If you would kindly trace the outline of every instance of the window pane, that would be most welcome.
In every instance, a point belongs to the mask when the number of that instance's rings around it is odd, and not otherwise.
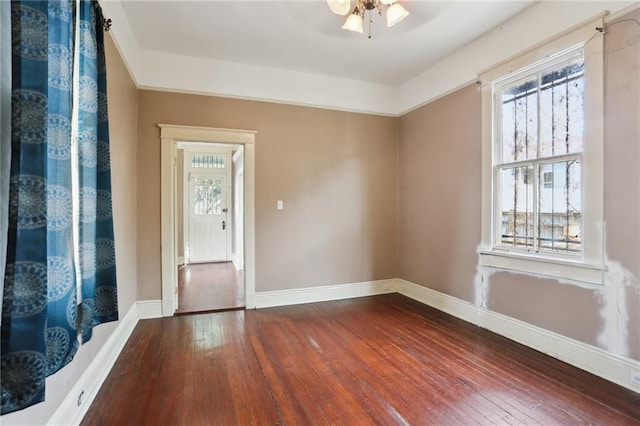
[[[221,195],[222,179],[198,178],[194,178],[194,215],[217,215],[221,214],[222,202]]]
[[[500,221],[499,226],[501,231],[499,240],[501,245],[506,246],[529,248],[533,247],[534,226],[533,209],[533,167],[528,165],[523,167],[509,168],[500,170],[499,174],[501,191]]]
[[[502,94],[502,161],[507,162],[527,160],[536,158],[537,152],[537,142],[538,120],[537,110],[538,106],[537,95],[537,77],[531,77],[513,84],[503,89]]]
[[[225,167],[224,162],[224,157],[219,155],[208,155],[194,154],[192,157],[191,167],[194,168],[220,169]]]
[[[583,151],[584,105],[584,64],[582,60],[574,60],[574,62],[552,71],[545,72],[541,75],[540,96],[540,157],[546,157]]]
[[[539,250],[544,251],[577,253],[581,252],[582,196],[581,165],[579,159],[573,159],[568,161],[542,164],[539,167],[539,193],[538,216],[538,244]]]

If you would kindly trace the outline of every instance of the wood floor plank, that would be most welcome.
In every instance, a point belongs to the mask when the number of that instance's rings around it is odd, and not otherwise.
[[[419,412],[422,404],[422,410],[431,408],[431,417],[438,418],[451,415],[447,412],[446,404],[442,404],[437,393],[431,392],[424,381],[420,382],[418,376],[408,368],[404,371],[393,364],[389,359],[394,359],[398,362],[403,362],[401,358],[404,354],[400,352],[392,352],[392,348],[382,344],[375,344],[379,339],[374,340],[359,331],[350,331],[339,336],[335,346],[341,348],[341,353],[334,357],[342,362],[338,368],[349,372],[370,390],[376,390],[370,381],[372,377],[377,379],[381,376],[385,378],[384,384],[377,387],[380,393],[375,404],[380,405],[380,402],[386,402],[388,410],[387,416],[394,418],[399,417],[398,410],[407,411],[412,407],[411,401],[403,397],[404,393],[410,394],[417,391],[422,387],[425,397],[418,402],[418,406],[413,405],[414,411]],[[342,316],[336,316],[338,322],[343,321],[357,323],[361,321],[357,318],[346,318]],[[348,331],[347,327],[341,327],[337,329]],[[454,416],[455,420],[462,420],[458,416]],[[373,330],[373,324],[369,324]],[[383,368],[378,367],[382,364]],[[402,389],[401,393],[397,392]]]
[[[640,395],[589,374],[524,346],[398,295],[386,295],[373,297],[250,311],[237,311],[140,321],[82,423],[86,425],[367,425],[554,425],[559,424],[640,425]]]
[[[462,336],[459,345],[468,346],[475,338],[479,340],[489,352],[484,353],[504,368],[500,372],[507,377],[509,382],[515,382],[519,385],[513,389],[519,392],[529,391],[534,399],[541,393],[546,394],[551,393],[555,396],[551,404],[545,404],[539,408],[546,410],[570,412],[574,404],[584,404],[585,411],[589,413],[589,407],[598,406],[601,398],[605,398],[612,404],[601,408],[595,413],[587,414],[587,418],[595,418],[620,409],[626,413],[631,407],[631,418],[640,418],[640,399],[637,398],[638,394],[630,393],[636,397],[637,404],[629,405],[628,393],[619,393],[620,387],[569,365],[545,356],[534,350],[482,329],[452,318],[440,312],[433,310],[433,316],[455,326],[446,336]],[[475,365],[489,371],[495,371],[495,364],[479,357],[473,359]],[[426,308],[418,304],[416,309],[420,311]],[[589,421],[582,419],[582,423]],[[606,425],[606,416],[603,421]],[[578,394],[580,398],[574,399]]]

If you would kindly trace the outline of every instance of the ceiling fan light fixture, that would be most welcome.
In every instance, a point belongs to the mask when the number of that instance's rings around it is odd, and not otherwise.
[[[391,27],[396,24],[400,22],[410,14],[406,9],[404,9],[399,3],[395,2],[389,6],[386,12],[387,23],[387,27]]]
[[[400,5],[397,0],[355,0],[355,6],[344,23],[342,29],[363,34],[364,21],[366,16],[368,24],[368,38],[372,38],[371,31],[373,20],[372,11],[377,12],[378,15],[382,15],[382,12],[386,9],[387,28],[399,23],[410,13]],[[326,0],[332,12],[341,15],[347,14],[350,9],[351,0]]]
[[[327,0],[327,3],[332,12],[338,15],[344,16],[344,15],[348,14],[351,9],[350,4],[350,0]],[[384,0],[387,1],[389,0]]]
[[[343,29],[354,32],[363,33],[363,19],[357,7],[356,7],[351,15],[347,19],[341,29]]]

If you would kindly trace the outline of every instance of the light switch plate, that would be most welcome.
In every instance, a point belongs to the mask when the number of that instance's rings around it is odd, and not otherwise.
[[[281,200],[277,200],[277,210],[283,210],[283,201]]]

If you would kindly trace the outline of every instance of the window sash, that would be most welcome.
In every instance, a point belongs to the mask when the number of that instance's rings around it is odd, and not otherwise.
[[[576,58],[584,63],[584,44],[578,44],[534,65],[515,72],[506,77],[493,82],[489,88],[492,94],[493,121],[491,138],[493,154],[493,165],[506,164],[514,164],[542,158],[555,158],[565,154],[576,154],[584,151],[584,126],[581,130],[582,149],[578,150],[574,149],[558,154],[546,154],[541,150],[542,146],[541,136],[542,132],[541,101],[543,92],[581,77],[586,85],[586,77],[585,73],[586,63],[580,76],[573,75],[568,78],[552,81],[544,81],[543,77],[549,73],[568,66],[575,65]],[[505,160],[504,146],[503,111],[503,105],[532,95],[535,94],[535,125],[532,130],[535,135],[535,152],[530,152],[527,146],[524,159]],[[509,90],[520,84],[524,86],[530,85],[534,81],[536,86],[526,89],[526,93],[519,93],[508,101],[503,101],[503,95]],[[524,129],[528,135],[531,126],[526,123]],[[583,119],[586,115],[586,109],[583,105]],[[514,135],[513,145],[518,144]],[[551,145],[554,146],[554,141],[550,140]]]
[[[539,194],[541,188],[554,190],[557,188],[544,188],[545,183],[542,170],[543,166],[565,163],[576,161],[582,165],[582,154],[567,154],[561,156],[536,160],[502,164],[494,166],[493,176],[494,188],[493,243],[493,247],[500,250],[520,252],[524,254],[532,252],[538,254],[555,256],[572,260],[582,256],[584,220],[583,215],[583,198],[584,188],[582,176],[583,170],[580,166],[580,193],[579,208],[580,219],[578,225],[580,238],[569,247],[570,242],[568,237],[569,219],[565,225],[567,226],[565,240],[552,237],[545,237],[541,235],[541,215],[547,214],[540,211],[540,205],[543,195]],[[506,212],[502,209],[503,201],[502,197],[503,189],[503,183],[501,177],[505,171],[513,170],[522,169],[527,170],[527,175],[523,180],[523,184],[531,186],[531,201],[525,201],[527,209],[523,212],[515,208],[511,211],[514,217],[512,225],[517,229],[517,222],[515,218],[518,214],[525,215],[525,235],[516,232],[509,234],[505,232],[504,228]],[[552,243],[566,244],[567,250],[550,250],[540,246],[540,242],[547,239]],[[568,216],[569,212],[558,212],[552,211],[551,214],[560,217],[561,215]],[[513,244],[504,243],[504,238],[513,238]],[[581,250],[574,250],[578,243]],[[552,221],[551,228],[553,233],[554,225]],[[528,204],[532,204],[529,211]],[[551,216],[553,221],[555,216]]]

